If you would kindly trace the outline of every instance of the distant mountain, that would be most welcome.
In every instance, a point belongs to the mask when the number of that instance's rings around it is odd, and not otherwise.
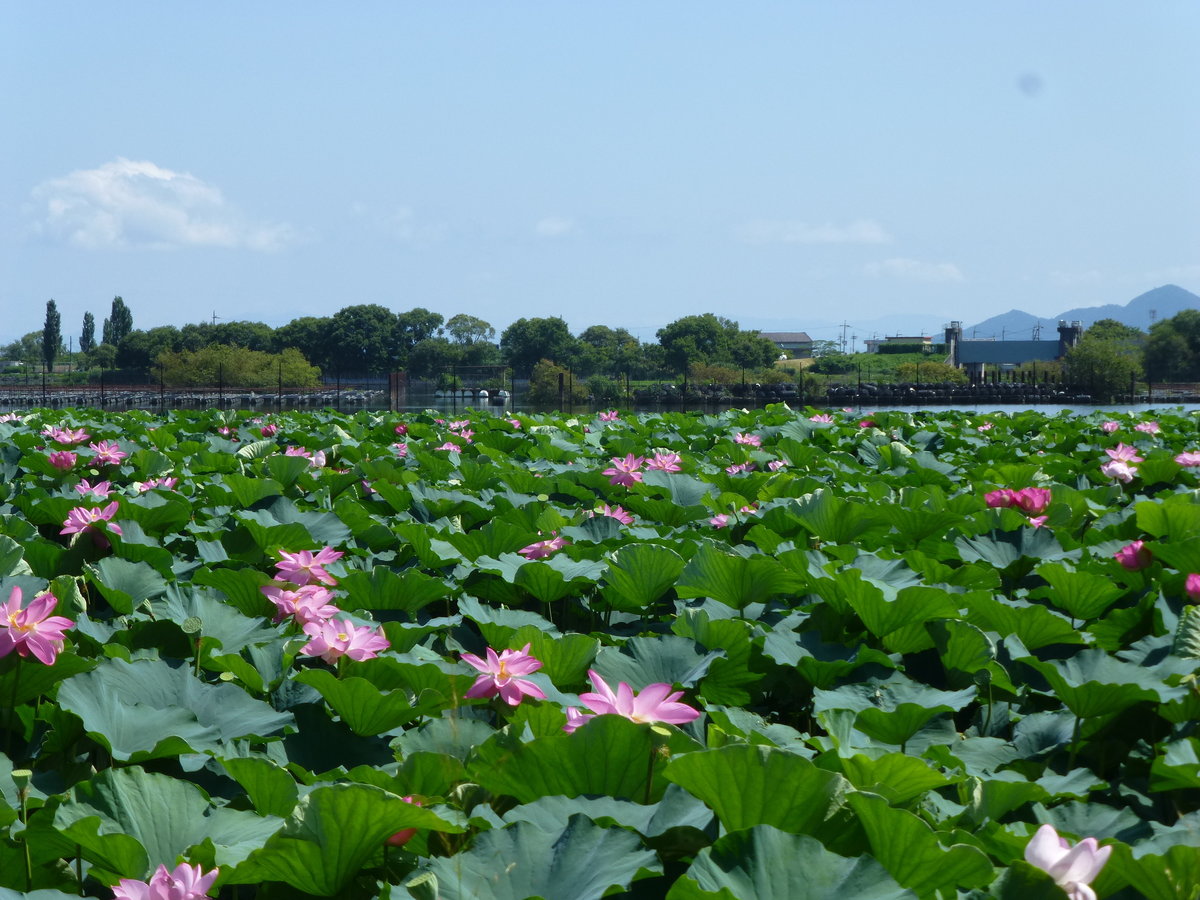
[[[1056,327],[1060,320],[1081,321],[1086,328],[1099,319],[1110,318],[1146,331],[1153,320],[1170,318],[1186,309],[1200,309],[1200,297],[1176,285],[1164,285],[1142,294],[1122,306],[1114,304],[1070,309],[1050,318],[1040,318],[1020,310],[1013,310],[964,328],[964,338],[1031,339],[1035,326],[1041,325],[1041,339],[1049,340],[1057,337]]]

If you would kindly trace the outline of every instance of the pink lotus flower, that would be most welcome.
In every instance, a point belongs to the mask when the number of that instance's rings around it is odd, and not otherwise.
[[[81,479],[79,483],[74,486],[74,490],[83,496],[91,495],[96,498],[101,499],[107,499],[111,492],[111,486],[109,481],[100,481],[94,485],[85,479]]]
[[[77,461],[77,454],[66,450],[52,451],[48,456],[48,460],[53,467],[62,471],[67,471],[74,467]]]
[[[331,618],[307,623],[303,627],[303,632],[311,638],[300,650],[301,654],[319,657],[331,665],[344,656],[359,661],[375,658],[380,653],[391,646],[385,636],[368,626],[355,626],[350,619],[339,620]]]
[[[504,420],[509,424],[515,429],[519,430],[522,429],[522,424],[520,420],[513,418]]]
[[[403,847],[416,833],[418,829],[414,828],[407,828],[399,831],[389,837],[385,842],[388,846]],[[423,804],[412,795],[406,795],[400,799],[419,807]]]
[[[730,515],[722,513],[715,515],[709,519],[709,523],[714,527],[719,529],[727,527],[730,522]]]
[[[305,584],[292,590],[270,585],[262,585],[259,590],[276,606],[276,613],[272,621],[277,624],[290,617],[301,626],[317,621],[327,620],[342,611],[332,604],[333,594],[324,586],[317,584]]]
[[[664,683],[650,684],[636,694],[628,683],[619,682],[615,693],[594,670],[589,670],[588,674],[595,692],[580,694],[580,700],[596,715],[613,714],[622,716],[634,722],[649,723],[686,724],[701,716],[699,711],[685,704],[676,701],[684,695],[682,691],[672,692],[672,685]],[[572,715],[572,709],[568,709],[568,723],[563,729],[572,732],[591,716],[579,713]]]
[[[119,535],[123,533],[119,526],[111,522],[118,509],[118,501],[113,501],[104,508],[76,507],[70,511],[60,531],[60,535],[90,532],[96,545],[102,547],[110,547],[110,542],[95,526],[101,522],[105,522],[108,530]]]
[[[617,410],[608,410],[599,414],[599,420],[605,422],[612,422],[619,421],[619,415]]]
[[[735,475],[752,471],[757,467],[754,461],[729,465],[724,471],[730,475]]]
[[[1185,585],[1185,591],[1189,597],[1193,602],[1200,602],[1200,574],[1196,573],[1190,573],[1187,577]]]
[[[89,448],[95,451],[93,462],[97,464],[104,464],[119,465],[129,454],[121,450],[116,442],[101,441],[103,442],[89,444]]]
[[[18,414],[14,413],[7,413],[0,416],[0,423],[10,423],[15,422],[19,423],[23,421],[22,417]]]
[[[1046,509],[1051,500],[1051,490],[1044,488],[1028,487],[1014,492],[1014,504],[1027,514],[1040,514]]]
[[[658,452],[646,464],[647,470],[653,470],[671,473],[681,471],[681,458],[677,453],[669,452]]]
[[[402,436],[406,435],[408,432],[408,426],[404,423],[400,423],[395,426],[394,431],[395,434]]]
[[[438,450],[442,450],[454,452],[461,452],[461,446],[452,442],[448,441],[433,449]]]
[[[59,652],[63,651],[64,639],[63,632],[75,624],[72,620],[59,616],[50,615],[58,603],[57,597],[48,592],[36,596],[27,607],[22,608],[22,589],[14,586],[6,603],[0,605],[0,658],[14,651],[21,657],[33,656],[45,665],[53,665]]]
[[[1186,467],[1200,467],[1200,452],[1194,451],[1185,451],[1174,457],[1175,462],[1181,466]]]
[[[1035,833],[1025,848],[1024,856],[1027,862],[1050,875],[1058,886],[1062,887],[1070,900],[1096,900],[1096,895],[1090,885],[1104,867],[1112,851],[1112,846],[1099,847],[1095,838],[1087,837],[1073,847],[1068,841],[1060,837],[1055,829],[1049,824],[1043,824]]]
[[[181,863],[172,872],[161,864],[147,883],[131,879],[122,879],[114,889],[114,900],[197,900],[206,896],[219,874],[219,867],[205,874],[201,867]]]
[[[1100,472],[1107,477],[1127,484],[1131,482],[1138,470],[1136,466],[1133,466],[1124,461],[1118,460],[1110,460],[1100,466]]]
[[[408,454],[408,444],[405,442],[398,442],[392,444],[393,451],[398,458],[405,458]]]
[[[1105,433],[1113,433],[1121,427],[1119,422],[1110,420],[1109,420],[1102,423],[1101,428]]]
[[[625,525],[632,525],[634,520],[632,515],[625,510],[619,505],[610,507],[608,504],[601,503],[594,511],[589,511],[588,516],[590,518],[597,515],[610,517],[615,519]]]
[[[1134,430],[1149,434],[1158,434],[1161,430],[1159,423],[1151,420],[1151,421],[1140,422],[1134,426]]]
[[[756,447],[761,447],[762,443],[762,438],[754,433],[735,433],[734,439],[734,443]]]
[[[1003,488],[990,492],[986,493],[984,497],[986,505],[990,508],[1008,508],[1014,506],[1016,502],[1014,490]]]
[[[631,453],[622,459],[617,457],[611,458],[611,467],[601,473],[610,476],[610,483],[616,485],[632,486],[634,483],[643,481],[643,475],[639,470],[645,461],[644,457],[636,457]]]
[[[469,419],[467,420],[457,420],[451,421],[448,425],[449,431],[459,431],[468,427],[471,423]]]
[[[786,460],[772,460],[767,463],[767,469],[772,472],[776,472],[786,467],[788,464]]]
[[[42,434],[61,444],[68,445],[82,443],[90,438],[90,434],[83,429],[73,430],[69,428],[65,429],[54,426],[50,426],[43,430]]]
[[[1146,548],[1142,540],[1136,540],[1114,553],[1114,558],[1125,568],[1132,571],[1143,569],[1150,565],[1153,560],[1150,550]]]
[[[1145,461],[1138,454],[1137,448],[1123,443],[1119,443],[1116,448],[1109,448],[1104,451],[1110,458],[1110,460],[1131,463],[1135,463]]]
[[[314,554],[306,549],[292,554],[281,549],[277,551],[281,558],[281,562],[276,564],[277,573],[274,580],[287,581],[300,586],[312,583],[318,583],[332,586],[337,584],[337,580],[326,571],[323,567],[340,559],[345,554],[327,546]]]
[[[989,421],[977,426],[977,431],[981,433],[985,433],[993,429],[994,425],[993,423]]]
[[[809,417],[809,420],[816,423],[820,423],[829,424],[834,423],[835,420],[831,414],[825,413],[821,414],[816,414]]]
[[[871,419],[865,419],[858,422],[858,427],[861,429],[878,427],[876,421]]]
[[[568,545],[569,541],[565,537],[557,536],[542,541],[536,542],[521,549],[517,552],[530,560],[544,559],[563,547]]]
[[[289,446],[285,449],[284,456],[291,456],[308,458],[310,467],[318,468],[326,465],[326,457],[324,451],[319,450],[314,452],[301,447]]]
[[[1045,515],[1035,516],[1029,518],[1029,522],[1032,527],[1037,528],[1044,526],[1049,517]]]
[[[262,437],[267,438],[274,437],[278,431],[278,425],[273,423],[269,423],[261,426],[259,430]]]
[[[143,493],[149,490],[157,488],[168,490],[172,490],[177,486],[178,480],[175,476],[166,476],[148,479],[147,481],[136,483],[138,490]]]
[[[485,660],[471,653],[461,653],[461,659],[482,673],[466,693],[465,698],[489,698],[497,695],[510,706],[518,706],[524,695],[545,700],[545,693],[535,683],[516,677],[531,674],[542,667],[542,663],[529,654],[530,644],[528,643],[519,651],[507,649],[498,654],[488,646]]]

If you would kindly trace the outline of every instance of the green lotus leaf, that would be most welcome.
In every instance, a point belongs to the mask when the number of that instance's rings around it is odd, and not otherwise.
[[[1174,495],[1159,501],[1143,501],[1135,504],[1137,527],[1142,531],[1156,538],[1169,538],[1173,541],[1180,542],[1200,536],[1200,507],[1190,495]]]
[[[1002,900],[1062,900],[1065,891],[1048,874],[1021,859],[1014,862],[990,887],[989,896]]]
[[[933,639],[935,647],[947,672],[950,687],[961,689],[972,683],[976,673],[985,668],[996,658],[996,647],[993,641],[980,629],[964,621],[956,619],[939,619],[925,622],[925,627]]]
[[[669,473],[657,471],[646,471],[643,477],[643,484],[665,495],[670,502],[679,507],[694,507],[703,506],[703,498],[717,494],[714,485],[693,476],[681,473]]]
[[[1049,563],[1038,568],[1035,572],[1049,583],[1049,587],[1035,592],[1035,596],[1043,597],[1056,607],[1063,610],[1074,619],[1089,620],[1102,615],[1123,593],[1121,587],[1113,583],[1109,578],[1099,574],[1071,569],[1060,563]]]
[[[659,870],[656,853],[642,847],[638,836],[622,829],[602,828],[580,813],[571,817],[564,826],[547,830],[525,821],[478,835],[470,849],[450,857],[433,859],[423,870],[436,876],[438,896],[445,900],[525,900],[532,897],[553,897],[557,900],[600,900],[612,887],[628,888],[641,870]]]
[[[620,647],[604,647],[597,653],[593,668],[609,683],[626,682],[637,691],[652,683],[678,684],[684,687],[692,687],[704,677],[715,660],[724,655],[724,650],[706,651],[692,639],[674,635],[658,635],[651,637],[632,637]]]
[[[1200,660],[1200,606],[1190,606],[1181,614],[1173,642],[1172,655],[1186,659]]]
[[[985,631],[996,632],[1002,639],[1015,634],[1026,648],[1033,650],[1054,644],[1083,644],[1084,639],[1079,630],[1065,617],[1042,606],[1029,604],[1019,601],[998,599],[988,592],[972,591],[962,594],[961,600],[968,610],[967,621]]]
[[[18,574],[29,574],[30,568],[24,557],[24,551],[21,544],[6,535],[0,534],[0,577]]]
[[[50,692],[56,684],[94,668],[95,662],[70,653],[60,653],[51,667],[31,657],[23,657],[13,653],[0,658],[0,706],[12,708]]]
[[[882,518],[867,503],[848,501],[848,498],[836,496],[832,490],[820,489],[799,499],[791,501],[786,508],[810,533],[823,542],[842,544],[852,542],[868,531],[882,525]]]
[[[90,576],[90,581],[95,584],[113,609],[122,614],[129,614],[146,600],[160,595],[166,590],[167,582],[152,566],[144,562],[136,562],[114,557],[106,557],[93,564],[86,565],[85,569]]]
[[[225,653],[236,653],[252,645],[269,643],[278,639],[278,631],[272,627],[260,616],[248,616],[214,596],[211,592],[186,586],[172,585],[167,588],[165,599],[151,604],[159,620],[167,619],[181,625],[189,619],[200,619],[200,629],[192,634],[194,638],[215,638]]]
[[[160,863],[172,867],[178,855],[186,855],[188,848],[209,839],[216,849],[216,863],[224,867],[236,865],[280,827],[281,819],[212,805],[200,789],[185,781],[134,766],[121,769],[108,769],[73,787],[64,801],[53,809],[53,828],[69,842],[80,847],[84,858],[114,875],[144,880]]]
[[[272,579],[264,572],[250,568],[230,568],[226,567],[212,568],[205,567],[197,570],[192,576],[193,583],[214,588],[224,594],[231,604],[244,615],[252,617],[264,615],[273,608],[261,591],[262,586],[272,584]]]
[[[613,609],[637,614],[648,608],[674,586],[685,566],[684,560],[674,550],[657,544],[629,543],[614,552],[604,573],[602,593],[605,600]]]
[[[347,542],[351,537],[349,529],[333,513],[314,510],[302,510],[288,497],[279,497],[265,508],[253,511],[238,511],[235,516],[248,524],[256,524],[266,531],[274,532],[281,528],[291,533],[286,526],[299,525],[309,537],[304,544],[292,544],[280,545],[292,552],[302,549],[319,549],[322,545],[338,546]]]
[[[984,886],[994,878],[994,870],[988,856],[972,846],[957,844],[947,848],[940,843],[936,834],[922,819],[907,811],[890,807],[882,797],[865,793],[853,793],[847,799],[866,831],[872,854],[900,884],[922,897],[930,897],[936,892]]]
[[[793,632],[776,629],[763,638],[763,653],[783,666],[791,667],[809,683],[818,688],[827,688],[859,667],[873,663],[890,667],[894,665],[885,654],[861,644],[848,647],[841,644],[825,642],[818,631]]]
[[[399,796],[370,785],[346,783],[318,787],[300,799],[295,809],[282,826],[243,862],[223,877],[226,884],[256,884],[264,881],[285,883],[305,893],[320,896],[336,896],[356,876],[370,858],[380,855],[387,838],[405,828],[429,829],[453,833],[464,831],[463,826],[449,809],[436,811],[409,803]]]
[[[912,653],[933,647],[933,640],[923,627],[923,623],[934,618],[958,618],[958,604],[954,596],[941,589],[927,586],[912,586],[896,591],[892,586],[859,578],[856,570],[848,570],[835,576],[834,580],[843,588],[846,602],[860,617],[871,635],[881,639],[886,647],[893,652]]]
[[[277,482],[284,488],[289,488],[305,473],[311,470],[311,465],[307,458],[280,454],[273,454],[266,457],[263,464]]]
[[[147,532],[161,534],[181,531],[192,518],[193,511],[191,502],[188,498],[177,492],[148,491],[135,497],[124,498],[121,505],[120,518],[135,521]]]
[[[1037,670],[1049,683],[1057,696],[1077,717],[1086,718],[1117,713],[1138,702],[1166,702],[1186,696],[1186,688],[1170,687],[1143,667],[1118,660],[1101,649],[1081,651],[1068,659],[1045,661],[1026,656],[1019,661]]]
[[[261,815],[285,818],[293,812],[298,799],[298,787],[296,781],[288,771],[270,760],[260,757],[233,757],[220,759],[221,764],[232,778],[243,787],[255,808]]]
[[[801,584],[797,576],[772,558],[763,556],[749,558],[723,552],[712,543],[703,543],[685,566],[676,586],[676,593],[680,598],[709,597],[741,611],[750,603],[765,602],[773,597],[791,590]]]
[[[529,643],[531,655],[543,663],[539,671],[560,687],[585,683],[585,673],[591,667],[600,646],[599,639],[576,633],[559,635],[550,634],[532,625],[525,625],[513,632],[506,644],[508,648],[519,650]]]
[[[827,691],[818,689],[814,691],[814,713],[840,709],[857,712],[853,726],[877,741],[902,746],[936,716],[960,710],[975,698],[977,692],[973,687],[955,691],[941,691],[914,681],[895,672],[887,680],[875,678]]]
[[[358,570],[348,573],[339,580],[339,593],[343,595],[336,603],[346,611],[370,610],[375,611],[402,610],[413,618],[425,607],[450,595],[451,589],[443,579],[432,577],[415,569],[408,569],[398,573],[388,567],[374,566],[369,573]]]
[[[901,887],[878,862],[866,856],[847,858],[829,850],[814,838],[801,834],[789,834],[767,824],[723,836],[710,847],[701,850],[685,875],[674,883],[667,895],[668,900],[700,900],[704,898],[774,900],[824,900],[835,897],[839,900],[900,900],[919,896]]]
[[[723,655],[713,660],[708,673],[704,675],[699,693],[709,703],[732,705],[750,704],[751,694],[745,689],[764,680],[762,673],[750,670],[755,655],[752,643],[752,626],[739,618],[729,619],[717,618],[706,609],[684,608],[671,627],[679,635],[692,638],[703,647],[711,651],[722,650]]]
[[[356,734],[366,736],[380,734],[424,716],[434,715],[445,706],[445,698],[433,691],[423,692],[415,702],[403,691],[381,691],[364,678],[350,676],[339,678],[327,670],[311,668],[296,674],[295,681],[315,687],[331,707]]]
[[[243,508],[249,508],[267,498],[281,495],[283,491],[283,485],[279,482],[269,478],[260,478],[250,477],[237,473],[229,473],[221,477],[220,482],[229,488],[238,505]]]
[[[1195,738],[1186,738],[1169,742],[1164,747],[1163,754],[1155,758],[1151,767],[1151,791],[1183,790],[1200,788],[1200,741]]]
[[[840,772],[859,790],[883,796],[891,805],[905,806],[927,792],[953,783],[952,779],[948,778],[921,759],[896,753],[890,753],[874,758],[857,753],[840,758]]]
[[[1028,526],[1012,531],[995,531],[976,537],[960,537],[953,542],[965,562],[986,562],[997,569],[1018,571],[1022,574],[1032,569],[1036,562],[1062,559],[1068,555],[1049,528],[1037,528]]]
[[[142,659],[132,663],[110,658],[91,671],[68,678],[58,689],[59,706],[81,718],[88,733],[109,749],[114,759],[129,761],[217,749],[223,741],[246,737],[268,738],[292,724],[292,714],[277,712],[232,684],[209,685],[197,679],[186,666],[173,666],[161,660]]]
[[[497,558],[506,553],[513,553],[537,539],[526,526],[497,518],[487,522],[481,527],[467,533],[451,533],[446,539],[468,560],[474,560],[481,556]]]

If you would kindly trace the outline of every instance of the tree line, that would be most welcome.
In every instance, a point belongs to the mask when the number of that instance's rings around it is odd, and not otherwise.
[[[131,377],[162,378],[170,371],[174,384],[189,371],[195,378],[219,365],[222,373],[235,365],[229,351],[264,354],[269,358],[247,366],[264,372],[287,356],[288,384],[311,381],[310,366],[327,376],[357,377],[402,370],[417,378],[433,378],[453,372],[482,374],[507,368],[517,377],[529,377],[536,365],[545,359],[569,370],[573,376],[632,380],[689,378],[699,366],[722,367],[727,373],[770,369],[780,352],[775,344],[731,320],[708,313],[681,317],[658,330],[656,343],[642,342],[626,329],[595,324],[574,335],[561,317],[519,318],[501,332],[482,318],[461,313],[448,317],[422,306],[396,313],[377,303],[346,306],[329,316],[297,318],[278,328],[252,321],[216,321],[135,330],[131,310],[118,295],[96,341],[94,315],[85,312],[74,363],[80,369],[121,369]],[[44,331],[31,333],[0,350],[9,360],[40,360],[50,372],[65,351],[60,315],[53,300],[48,301]],[[223,347],[219,360],[210,348]]]

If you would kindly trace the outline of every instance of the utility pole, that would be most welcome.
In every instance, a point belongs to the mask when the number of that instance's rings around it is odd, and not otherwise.
[[[842,354],[846,353],[846,349],[847,343],[846,333],[848,328],[848,324],[844,320],[842,328],[841,349]]]

